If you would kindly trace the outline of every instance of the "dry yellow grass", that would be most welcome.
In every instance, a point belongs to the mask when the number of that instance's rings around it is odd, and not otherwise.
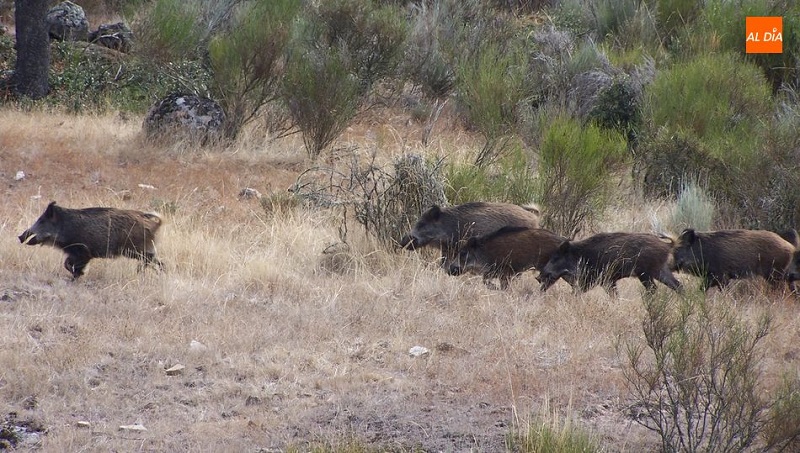
[[[541,295],[531,274],[514,281],[509,292],[487,290],[479,277],[448,277],[421,254],[382,252],[358,235],[343,260],[321,253],[338,238],[331,212],[301,209],[275,217],[266,216],[257,202],[237,200],[237,192],[248,185],[266,193],[284,191],[306,164],[298,137],[270,143],[252,133],[230,150],[159,149],[140,144],[138,122],[114,118],[0,111],[0,177],[3,181],[0,220],[0,410],[47,428],[34,447],[41,451],[249,451],[282,449],[312,441],[354,438],[385,448],[420,448],[433,451],[503,451],[505,435],[545,407],[575,417],[577,426],[593,433],[608,451],[642,451],[652,449],[657,439],[624,415],[630,403],[614,346],[617,336],[640,332],[642,308],[638,281],[621,281],[618,299],[611,298],[599,288],[575,297],[563,282]],[[136,273],[134,260],[94,260],[79,282],[69,281],[60,250],[22,246],[15,237],[33,222],[51,199],[68,208],[98,205],[145,210],[162,209],[165,221],[159,240],[159,254],[169,271]],[[750,284],[710,297],[753,318],[762,310],[773,310],[777,323],[768,339],[764,374],[767,391],[786,366],[797,366],[800,304],[756,292]],[[400,129],[373,124],[350,129],[343,139],[394,155],[412,146]],[[647,230],[646,205],[616,213],[609,229]],[[432,350],[426,358],[412,358],[407,351],[417,344]],[[139,423],[148,429],[143,432],[119,431],[119,426]],[[181,375],[168,376],[164,370],[178,363],[186,367]],[[13,180],[18,169],[27,173],[22,181]]]

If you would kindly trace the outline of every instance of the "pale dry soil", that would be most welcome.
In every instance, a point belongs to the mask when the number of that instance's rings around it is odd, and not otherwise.
[[[298,137],[269,142],[254,131],[228,150],[148,146],[139,139],[139,120],[0,111],[0,415],[32,430],[16,448],[40,451],[275,451],[321,443],[340,446],[353,439],[386,451],[505,451],[508,434],[542,418],[547,422],[569,423],[593,436],[606,451],[648,451],[657,448],[657,439],[629,417],[630,399],[616,346],[620,338],[641,337],[641,284],[623,281],[615,299],[599,288],[577,297],[563,282],[541,295],[531,273],[514,281],[508,292],[484,288],[479,276],[449,277],[436,267],[432,254],[382,250],[351,227],[351,248],[335,255],[322,253],[338,241],[337,212],[305,206],[268,215],[256,200],[239,200],[239,189],[252,186],[265,194],[284,193],[309,163]],[[134,260],[93,260],[83,278],[71,282],[58,249],[22,246],[16,238],[53,200],[66,207],[106,206],[160,211],[165,221],[159,240],[159,254],[168,271],[137,273]],[[768,392],[786,368],[796,367],[799,353],[798,303],[773,294],[762,294],[756,286],[740,285],[710,297],[754,319],[765,309],[775,314],[775,326],[765,342],[764,387]],[[403,119],[388,117],[348,129],[337,146],[377,152],[386,159],[403,152],[454,154],[471,145],[463,133],[442,133],[425,149]],[[647,232],[646,206],[629,202],[609,215],[607,228]],[[407,351],[418,344],[431,352],[415,359]],[[121,431],[120,425],[142,424],[147,431]],[[186,367],[181,374],[167,375],[166,369],[179,364]]]

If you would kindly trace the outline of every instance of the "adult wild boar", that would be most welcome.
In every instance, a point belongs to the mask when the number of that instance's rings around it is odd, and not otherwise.
[[[451,207],[433,206],[423,213],[409,234],[400,240],[400,246],[406,249],[414,249],[426,246],[432,246],[440,248],[443,260],[441,264],[446,270],[455,258],[461,245],[471,237],[485,235],[506,226],[535,228],[539,227],[538,209],[505,203],[479,202],[471,202]]]
[[[650,293],[656,290],[655,279],[676,291],[681,291],[681,284],[671,272],[668,265],[672,244],[650,234],[617,232],[615,233],[601,233],[580,241],[566,241],[561,244],[537,277],[541,284],[541,290],[545,291],[560,278],[570,278],[575,280],[579,289],[584,291],[598,284],[605,286],[613,293],[616,289],[616,282],[620,279],[628,277],[637,277]]]
[[[155,236],[161,224],[161,219],[157,214],[103,207],[94,207],[82,209],[71,209],[58,206],[52,201],[33,226],[23,232],[18,238],[23,244],[34,245],[50,245],[62,250],[68,255],[63,265],[76,279],[82,275],[87,264],[92,258],[107,258],[124,256],[140,260],[139,270],[151,264],[161,270],[164,264],[155,257]]]
[[[787,270],[786,277],[792,291],[800,295],[800,287],[798,287],[796,282],[800,280],[800,247],[794,252],[789,266]]]
[[[776,287],[783,279],[796,248],[776,233],[763,230],[723,230],[708,232],[697,232],[693,229],[687,229],[682,232],[675,245],[673,252],[675,269],[703,277],[703,286],[705,290],[715,286],[723,287],[732,279],[762,276]]]
[[[470,272],[482,275],[484,283],[489,286],[492,279],[499,278],[501,290],[507,288],[510,279],[529,269],[533,268],[541,270],[549,260],[551,256],[566,239],[548,230],[535,228],[507,226],[485,235],[470,238],[460,250],[456,259],[450,265],[448,270],[451,275],[459,275],[465,272]]]

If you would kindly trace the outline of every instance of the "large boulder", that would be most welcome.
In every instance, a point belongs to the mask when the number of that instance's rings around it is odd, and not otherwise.
[[[218,103],[210,99],[193,94],[179,93],[173,93],[160,100],[151,107],[146,116],[143,125],[143,129],[147,137],[153,139],[165,139],[178,140],[187,138],[203,144],[219,140],[223,134],[223,127],[225,120],[225,113]]]
[[[46,16],[46,21],[51,39],[66,41],[86,41],[88,37],[88,31],[89,25],[84,11],[82,7],[70,1],[66,1],[56,5],[49,10]]]
[[[91,32],[88,36],[88,41],[120,52],[126,53],[130,51],[133,39],[133,34],[130,28],[122,22],[112,24],[103,24],[99,26],[97,30]]]

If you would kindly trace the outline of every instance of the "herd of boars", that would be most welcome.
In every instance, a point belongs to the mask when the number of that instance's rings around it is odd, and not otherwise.
[[[499,279],[499,288],[507,288],[510,279],[531,268],[539,271],[537,278],[544,292],[561,278],[581,292],[600,284],[613,292],[619,279],[637,277],[649,292],[655,291],[657,281],[678,292],[683,289],[672,271],[680,271],[701,277],[704,291],[714,287],[723,287],[732,279],[763,277],[776,288],[787,284],[797,293],[796,281],[800,280],[800,239],[793,229],[780,235],[771,231],[739,229],[704,232],[687,229],[676,239],[651,234],[622,232],[599,233],[579,241],[571,240],[539,227],[538,210],[504,203],[473,202],[446,208],[435,206],[422,214],[410,233],[399,242],[406,250],[431,245],[442,250],[442,267],[453,275],[469,272],[482,275],[485,283],[491,286],[494,279]]]
[[[600,284],[614,292],[618,279],[637,277],[648,291],[655,291],[657,281],[678,292],[683,288],[672,272],[679,271],[702,277],[702,288],[723,287],[732,279],[763,277],[775,287],[787,284],[797,294],[800,277],[800,238],[794,229],[781,234],[763,230],[722,230],[701,233],[688,228],[676,239],[648,234],[623,232],[600,233],[582,240],[571,240],[540,227],[538,208],[504,203],[472,202],[450,207],[433,206],[422,214],[410,232],[400,240],[400,247],[411,250],[428,246],[440,248],[442,268],[450,274],[457,275],[467,272],[481,275],[488,286],[497,278],[500,288],[506,288],[512,278],[530,269],[539,270],[537,278],[544,292],[561,278],[580,292]],[[140,260],[139,269],[151,266],[163,270],[163,263],[156,258],[155,239],[162,222],[158,214],[104,207],[68,209],[51,202],[36,222],[17,238],[25,245],[52,245],[66,253],[64,266],[77,280],[91,259],[124,256]]]

